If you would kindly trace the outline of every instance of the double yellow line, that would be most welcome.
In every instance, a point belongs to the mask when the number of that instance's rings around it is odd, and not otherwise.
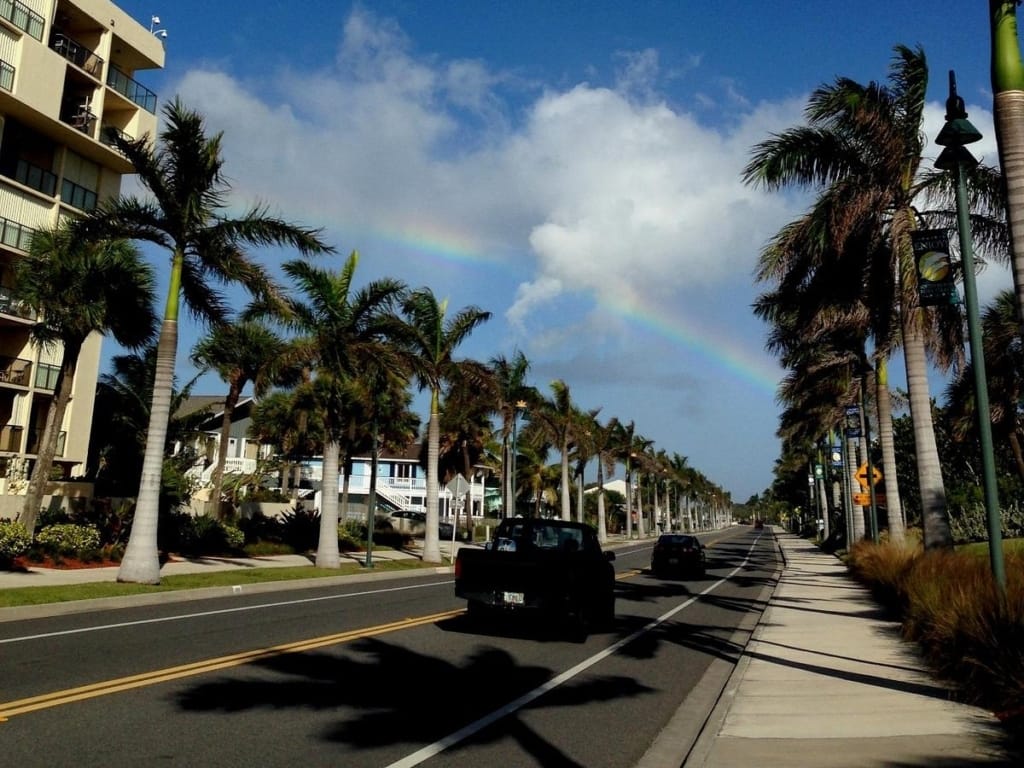
[[[284,654],[302,652],[314,649],[415,627],[454,617],[464,613],[464,608],[426,616],[406,619],[373,627],[355,630],[239,653],[64,690],[4,703],[0,703],[0,723],[14,716],[143,687],[238,666]]]

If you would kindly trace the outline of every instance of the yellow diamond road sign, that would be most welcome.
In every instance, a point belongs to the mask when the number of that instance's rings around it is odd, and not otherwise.
[[[868,475],[868,468],[866,463],[860,466],[855,473],[855,477],[862,488],[866,490],[869,490]],[[876,467],[872,467],[872,485],[876,485],[882,480],[882,472]]]

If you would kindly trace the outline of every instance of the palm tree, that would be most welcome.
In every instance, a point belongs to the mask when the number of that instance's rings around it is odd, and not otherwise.
[[[295,381],[300,374],[300,361],[296,357],[296,347],[256,320],[241,320],[233,323],[219,323],[193,347],[191,358],[194,365],[202,369],[213,369],[228,386],[223,408],[218,454],[211,479],[210,505],[216,515],[220,515],[224,473],[228,450],[233,414],[246,386],[252,383],[254,398],[260,398],[274,385],[286,385]]]
[[[322,421],[310,402],[309,392],[311,385],[304,382],[291,391],[282,390],[273,392],[255,404],[252,413],[250,436],[264,443],[277,446],[282,463],[281,487],[283,493],[289,494],[292,499],[298,499],[300,459],[318,454],[322,455],[323,437]],[[290,471],[296,475],[289,481]]]
[[[914,431],[926,548],[952,546],[943,482],[933,426],[927,376],[925,317],[919,305],[910,234],[918,226],[914,203],[920,189],[917,183],[923,142],[921,129],[928,74],[923,50],[897,46],[890,72],[890,85],[871,83],[865,86],[843,77],[813,93],[806,111],[808,126],[790,129],[759,144],[743,175],[747,182],[774,188],[797,186],[824,189],[831,214],[830,244],[840,248],[859,232],[873,237],[884,229],[890,258],[888,268],[878,272],[899,277],[896,295]]]
[[[426,562],[441,563],[441,556],[438,535],[439,509],[438,471],[440,398],[443,385],[464,377],[482,382],[489,376],[486,367],[473,361],[456,361],[453,356],[457,348],[477,327],[490,318],[491,314],[476,307],[466,307],[452,316],[447,316],[447,300],[439,302],[430,289],[423,287],[410,294],[404,302],[403,309],[407,319],[405,337],[408,366],[418,381],[421,390],[430,390],[430,408],[428,426],[428,446],[426,502],[426,526],[422,559]]]
[[[312,385],[312,396],[323,420],[324,432],[321,525],[316,560],[317,567],[340,568],[337,530],[339,521],[339,470],[342,444],[349,440],[350,413],[358,396],[357,378],[361,370],[378,365],[400,368],[400,361],[388,340],[398,327],[392,312],[405,290],[404,283],[386,277],[372,282],[355,292],[353,286],[354,273],[359,260],[358,253],[353,251],[337,273],[297,260],[286,262],[282,267],[302,295],[287,302],[282,319],[301,336],[295,342],[316,365],[316,376]]]
[[[990,397],[990,415],[994,436],[1007,442],[1019,478],[1024,480],[1024,451],[1021,446],[1019,404],[1024,396],[1024,345],[1021,340],[1015,295],[1009,291],[1002,291],[985,310],[982,317],[984,352]],[[973,367],[969,362],[949,384],[946,389],[946,398],[955,438],[962,441],[968,435],[977,435],[977,422]]]
[[[616,462],[615,439],[620,426],[617,418],[612,417],[603,425],[595,418],[590,437],[594,453],[597,459],[597,487],[598,533],[599,541],[603,544],[607,542],[607,520],[605,502],[604,482],[605,472],[613,473]]]
[[[1022,61],[1017,21],[1017,6],[1020,0],[989,0],[991,31],[991,72],[993,96],[993,114],[1001,168],[1005,176],[1007,220],[1009,224],[1012,256],[1012,267],[1021,332],[1024,336],[1024,65]]]
[[[595,431],[598,427],[597,416],[600,412],[600,408],[584,411],[574,408],[574,432],[576,436],[573,453],[574,469],[574,477],[576,481],[577,509],[577,522],[584,523],[584,495],[585,487],[584,474],[587,463],[596,455],[595,440]]]
[[[561,476],[560,493],[560,515],[563,520],[569,520],[571,516],[569,477],[569,463],[570,451],[576,440],[576,419],[569,386],[561,379],[551,382],[552,397],[542,398],[535,409],[531,409],[529,429],[524,432],[524,439],[536,444],[538,435],[542,441],[552,444],[559,451]]]
[[[502,506],[503,516],[514,516],[515,502],[513,498],[513,462],[511,454],[511,439],[519,408],[539,401],[539,394],[536,389],[526,384],[526,375],[529,369],[529,363],[522,351],[517,351],[510,360],[502,355],[492,358],[489,363],[495,380],[497,397],[495,404],[495,409],[501,420],[500,430],[502,453],[501,459],[502,479]]]
[[[151,198],[119,197],[103,202],[89,217],[76,225],[77,232],[87,237],[120,237],[151,242],[168,250],[171,256],[168,292],[159,337],[150,425],[147,431],[147,445],[132,531],[118,574],[118,581],[158,584],[161,576],[157,540],[159,486],[178,342],[178,319],[182,298],[193,313],[212,323],[222,322],[227,313],[227,300],[211,283],[239,284],[256,297],[271,299],[278,293],[264,269],[246,254],[244,246],[288,245],[307,255],[324,253],[333,250],[320,240],[319,231],[302,228],[272,216],[264,208],[254,207],[235,219],[227,217],[229,185],[224,175],[220,133],[208,138],[202,117],[176,100],[164,108],[165,126],[156,147],[147,136],[137,140],[114,139],[117,149],[132,163],[140,183],[150,192]]]
[[[32,339],[40,346],[61,346],[61,361],[54,388],[55,394],[49,403],[20,521],[29,532],[33,530],[56,453],[60,429],[73,389],[81,350],[91,334],[111,334],[123,347],[140,347],[153,337],[155,329],[153,270],[141,260],[139,251],[126,240],[93,241],[73,237],[66,227],[38,230],[32,240],[28,254],[15,264],[15,293],[19,301],[41,319],[32,328]]]

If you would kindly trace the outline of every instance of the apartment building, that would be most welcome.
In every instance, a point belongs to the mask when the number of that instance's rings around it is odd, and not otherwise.
[[[0,0],[0,516],[16,504],[15,496],[22,493],[37,450],[46,410],[54,392],[60,351],[36,347],[28,341],[34,318],[14,300],[12,264],[25,253],[36,229],[53,226],[66,217],[82,216],[107,197],[119,194],[122,176],[133,168],[112,145],[112,135],[135,137],[157,133],[157,95],[136,78],[164,65],[163,41],[151,31],[149,18],[141,24],[108,0]],[[90,338],[82,351],[72,399],[63,423],[55,462],[66,478],[85,471],[100,353],[100,337]]]

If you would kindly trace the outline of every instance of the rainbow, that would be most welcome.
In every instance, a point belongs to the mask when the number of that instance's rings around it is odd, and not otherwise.
[[[623,295],[611,298],[605,297],[600,300],[601,305],[626,321],[639,326],[671,342],[691,350],[716,367],[722,369],[764,394],[775,395],[784,372],[768,357],[760,355],[720,331],[684,314],[680,309],[671,313]],[[476,239],[434,222],[417,221],[384,230],[364,231],[361,235],[407,249],[440,265],[482,265],[511,274],[507,261],[498,256],[488,255],[488,249]]]

